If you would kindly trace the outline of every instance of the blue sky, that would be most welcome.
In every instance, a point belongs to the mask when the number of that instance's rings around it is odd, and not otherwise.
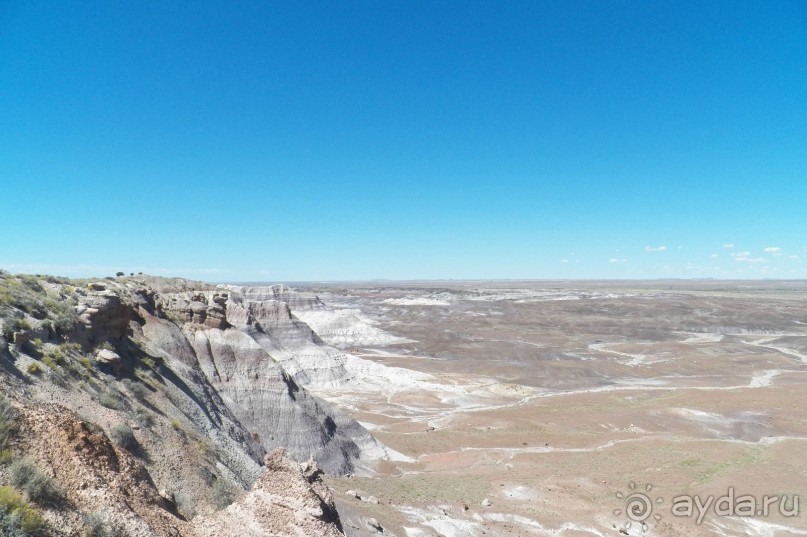
[[[262,280],[270,281],[455,278],[806,278],[807,266],[807,3],[796,1],[742,2],[411,2],[48,2],[6,0],[0,4],[0,266],[12,271],[104,276],[122,269],[219,281]]]

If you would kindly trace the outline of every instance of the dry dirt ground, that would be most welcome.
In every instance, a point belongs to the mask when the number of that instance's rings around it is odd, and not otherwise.
[[[411,459],[383,464],[374,477],[330,478],[341,510],[383,520],[386,533],[400,536],[551,535],[572,536],[641,535],[687,536],[704,535],[807,535],[803,504],[794,517],[794,501],[807,502],[807,282],[655,282],[470,282],[399,284],[309,285],[330,306],[358,309],[385,331],[413,342],[393,346],[349,349],[351,353],[376,362],[433,374],[432,382],[378,392],[320,391],[321,395],[343,406],[386,444]],[[727,495],[731,487],[735,498],[706,506],[701,522],[695,500],[705,503]],[[362,534],[361,524],[347,522],[348,533]],[[777,497],[763,513],[764,497]],[[686,516],[688,497],[692,497],[692,516]],[[346,490],[356,491],[361,498],[347,497]],[[640,508],[647,497],[651,509]]]

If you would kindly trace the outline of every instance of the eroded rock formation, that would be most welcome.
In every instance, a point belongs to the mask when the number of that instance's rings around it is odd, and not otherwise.
[[[142,277],[105,281],[27,282],[37,296],[24,298],[46,304],[60,300],[72,317],[56,326],[49,315],[33,317],[26,312],[27,302],[1,307],[0,395],[20,411],[10,445],[13,458],[28,458],[63,490],[65,504],[41,507],[48,534],[78,536],[86,529],[90,517],[112,534],[134,536],[209,537],[289,535],[334,536],[342,533],[330,493],[319,477],[323,470],[336,474],[352,472],[365,455],[384,456],[379,444],[362,426],[330,404],[310,394],[305,385],[337,386],[355,381],[355,368],[344,367],[349,357],[327,344],[292,312],[290,305],[311,310],[326,307],[315,297],[303,297],[282,286],[262,288],[223,288],[185,280]],[[8,481],[0,467],[0,486]]]

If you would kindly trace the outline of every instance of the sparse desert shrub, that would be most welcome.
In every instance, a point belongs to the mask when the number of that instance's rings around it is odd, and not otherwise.
[[[29,460],[24,459],[11,463],[9,471],[11,484],[16,488],[24,492],[32,502],[43,504],[54,504],[59,502],[63,496],[62,492],[56,484]]]
[[[77,343],[66,342],[60,344],[59,347],[62,352],[67,353],[73,352],[77,353],[81,351],[81,345]]]
[[[0,535],[7,537],[27,537],[36,533],[41,527],[43,523],[42,519],[20,495],[10,487],[4,486],[0,486]]]
[[[60,387],[64,389],[69,389],[70,385],[66,376],[63,371],[59,370],[54,370],[50,377],[50,381],[55,385]]]
[[[213,483],[218,479],[215,473],[205,466],[200,466],[198,471],[199,475],[203,480],[207,486],[212,487]]]
[[[103,392],[99,397],[98,401],[101,405],[114,410],[124,410],[126,406],[124,397],[117,390],[111,389]]]
[[[72,297],[47,291],[41,284],[38,277],[24,275],[4,276],[0,281],[0,304],[14,307],[38,319],[46,320],[43,326],[55,328],[59,334],[65,334],[74,324],[76,318],[75,311],[76,301]],[[52,283],[64,284],[67,280],[47,276],[42,277]]]
[[[175,503],[179,512],[189,520],[193,519],[197,515],[197,510],[194,502],[187,493],[181,491],[175,493]]]
[[[181,423],[176,419],[172,419],[170,423],[171,427],[175,430],[177,431],[181,431]]]
[[[208,442],[202,439],[198,439],[196,443],[197,448],[200,455],[205,458],[209,458],[215,455],[215,451]]]
[[[223,479],[219,478],[214,481],[212,487],[212,501],[217,508],[222,509],[232,504],[235,498],[235,495],[231,487],[226,484]]]
[[[70,361],[66,363],[65,371],[74,378],[78,378],[82,377],[86,374],[86,370],[77,362],[73,361]]]
[[[27,366],[27,372],[30,374],[35,375],[39,375],[41,372],[41,368],[38,363],[34,362]]]
[[[9,449],[3,449],[0,453],[0,465],[4,465],[8,464],[13,461],[14,457],[14,453]]]
[[[0,510],[0,535],[7,537],[29,537],[29,535],[26,531],[22,529],[22,522],[18,513],[16,512],[8,513]]]
[[[48,356],[44,356],[42,359],[42,363],[43,363],[48,367],[51,369],[56,369],[57,367],[56,363],[52,360],[52,358]]]
[[[3,338],[9,342],[12,342],[14,332],[16,331],[14,326],[15,320],[10,318],[5,317],[6,313],[7,312],[3,312],[2,323],[2,334]],[[0,300],[2,299],[2,295],[0,295]]]
[[[45,357],[50,358],[51,361],[58,365],[62,365],[65,363],[66,357],[60,348],[55,347],[48,349],[45,353]]]
[[[128,379],[123,379],[123,384],[136,399],[141,401],[147,397],[149,393],[149,390],[142,383]]]
[[[33,292],[44,292],[38,280],[37,276],[33,275],[25,274],[18,274],[16,277],[21,284]]]
[[[130,450],[134,449],[137,445],[137,441],[131,428],[125,424],[120,424],[113,427],[110,433],[110,437],[115,444],[125,449]]]
[[[64,312],[57,312],[53,314],[53,326],[57,333],[61,335],[65,335],[71,331],[75,325],[76,321],[76,314],[72,311],[68,311]]]
[[[17,410],[10,404],[6,398],[0,396],[0,453],[7,450],[9,441],[15,430],[16,426],[16,420],[18,416]]]
[[[153,420],[151,415],[144,407],[140,407],[136,409],[134,417],[135,422],[138,426],[143,427],[150,428],[153,424]]]
[[[10,316],[3,318],[3,336],[8,342],[12,341],[14,333],[29,330],[31,329],[31,325],[25,318],[12,316],[18,313],[14,312]]]
[[[157,372],[163,364],[164,360],[160,357],[155,357],[147,356],[141,359],[141,363],[149,369],[153,371]]]
[[[92,362],[91,358],[84,356],[78,360],[81,365],[84,366],[85,371],[88,373],[92,370]]]
[[[106,518],[102,513],[95,512],[83,516],[83,519],[85,526],[83,533],[84,537],[112,537],[112,535],[108,529],[106,523]]]

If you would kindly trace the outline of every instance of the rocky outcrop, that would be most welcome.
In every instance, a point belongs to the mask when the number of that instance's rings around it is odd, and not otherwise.
[[[388,345],[407,342],[408,340],[394,336],[374,326],[374,322],[355,309],[342,309],[329,307],[315,294],[296,291],[284,285],[277,285],[258,287],[227,285],[222,287],[251,302],[262,303],[270,301],[280,302],[288,306],[290,315],[297,321],[305,325],[307,329],[316,335],[316,341],[338,348],[347,348],[357,346]]]
[[[78,322],[74,328],[73,339],[92,347],[110,339],[122,338],[126,335],[131,317],[132,307],[123,301],[120,293],[107,288],[103,283],[89,284],[86,290],[79,290],[76,312]]]
[[[219,393],[203,371],[194,351],[181,328],[171,322],[142,312],[143,325],[135,327],[134,334],[147,355],[164,362],[160,370],[164,379],[163,390],[171,403],[193,427],[203,435],[211,445],[217,448],[218,457],[229,471],[231,478],[243,487],[248,487],[257,478],[261,459],[266,450],[254,435],[251,427],[241,421],[228,400]]]
[[[185,535],[185,523],[159,494],[143,464],[126,451],[115,447],[102,430],[89,424],[62,406],[19,404],[19,428],[26,434],[20,434],[13,446],[17,452],[23,453],[47,476],[51,477],[58,485],[72,509],[53,509],[46,514],[52,526],[61,530],[82,525],[79,513],[102,513],[107,527],[120,535],[174,537]],[[64,533],[54,529],[53,533],[59,535]]]
[[[279,352],[279,344],[263,332],[251,309],[230,301],[227,305],[228,318],[239,325],[223,329],[211,327],[202,323],[185,323],[180,330],[172,323],[146,314],[142,330],[145,338],[155,347],[166,351],[166,360],[177,360],[189,368],[201,371],[238,420],[265,449],[283,447],[298,461],[313,457],[329,473],[342,474],[354,471],[354,463],[362,454],[358,443],[372,442],[372,437],[363,427],[328,403],[314,397],[292,377],[285,370],[261,344],[261,340],[271,349]],[[178,305],[182,301],[169,301]],[[228,314],[235,310],[233,317]]]
[[[249,335],[298,382],[304,385],[323,386],[338,386],[348,384],[352,379],[352,375],[344,367],[345,357],[343,353],[325,344],[308,326],[293,315],[287,303],[274,300],[259,301],[244,298],[233,293],[228,306],[228,319],[230,323]]]
[[[250,490],[225,509],[189,521],[177,512],[173,493],[164,490],[161,495],[143,464],[129,452],[113,444],[101,429],[88,424],[63,406],[21,403],[17,405],[22,434],[12,445],[17,451],[26,453],[32,463],[57,484],[63,496],[64,505],[56,504],[44,514],[53,535],[80,535],[84,521],[80,513],[92,514],[108,534],[135,537],[279,537],[284,536],[337,537],[342,535],[331,493],[321,480],[321,472],[313,462],[297,463],[286,457],[284,450],[278,449],[266,456],[262,473]]]
[[[178,293],[161,296],[157,306],[160,311],[169,311],[178,316],[181,322],[209,327],[222,329],[227,327],[225,308],[228,297],[228,293],[207,293],[197,292],[195,293]]]
[[[266,450],[284,447],[295,460],[304,460],[313,457],[325,471],[334,474],[352,473],[364,451],[371,458],[385,456],[381,446],[364,427],[329,403],[311,395],[305,386],[339,386],[351,383],[354,377],[344,366],[347,355],[323,343],[311,329],[292,314],[288,304],[276,299],[281,296],[298,303],[313,299],[295,299],[294,292],[282,286],[251,288],[251,297],[272,297],[265,300],[247,298],[233,285],[225,290],[183,291],[176,293],[165,292],[155,295],[153,316],[144,305],[140,314],[144,340],[154,349],[162,352],[168,363],[179,362],[192,371],[200,371],[236,418]]]
[[[217,287],[198,282],[142,277],[75,284],[55,281],[39,288],[41,300],[70,297],[61,314],[76,305],[73,317],[59,324],[11,306],[4,314],[30,342],[26,346],[0,345],[0,390],[23,406],[26,420],[16,451],[30,454],[65,488],[72,507],[48,513],[48,528],[56,535],[78,536],[83,530],[82,514],[102,512],[112,534],[136,536],[206,537],[210,535],[339,535],[338,519],[330,495],[319,478],[320,468],[334,475],[364,471],[366,459],[389,458],[389,453],[364,427],[330,403],[313,395],[310,389],[361,389],[376,378],[388,383],[389,368],[351,356],[331,346],[293,313],[296,307],[311,312],[330,310],[316,297],[298,294],[286,287]],[[213,485],[224,491],[249,491],[222,512]],[[104,432],[119,439],[112,445]],[[58,403],[42,405],[22,401]]]
[[[267,286],[247,286],[225,285],[219,287],[229,290],[243,297],[248,300],[257,302],[276,301],[285,303],[293,310],[308,310],[329,309],[315,294],[298,292],[283,284],[278,284]]]
[[[375,326],[372,320],[361,314],[360,310],[352,309],[333,309],[327,307],[314,309],[293,309],[294,315],[313,329],[328,344],[341,349],[356,347],[384,346],[405,343],[411,341],[406,339],[394,336]]]
[[[338,522],[338,518],[331,493],[321,480],[321,473],[314,462],[297,463],[286,457],[283,449],[277,449],[267,455],[264,462],[266,470],[249,492],[232,505],[210,517],[199,517],[193,521],[193,532],[196,537],[263,537],[267,536],[290,537],[337,537],[342,535]]]

